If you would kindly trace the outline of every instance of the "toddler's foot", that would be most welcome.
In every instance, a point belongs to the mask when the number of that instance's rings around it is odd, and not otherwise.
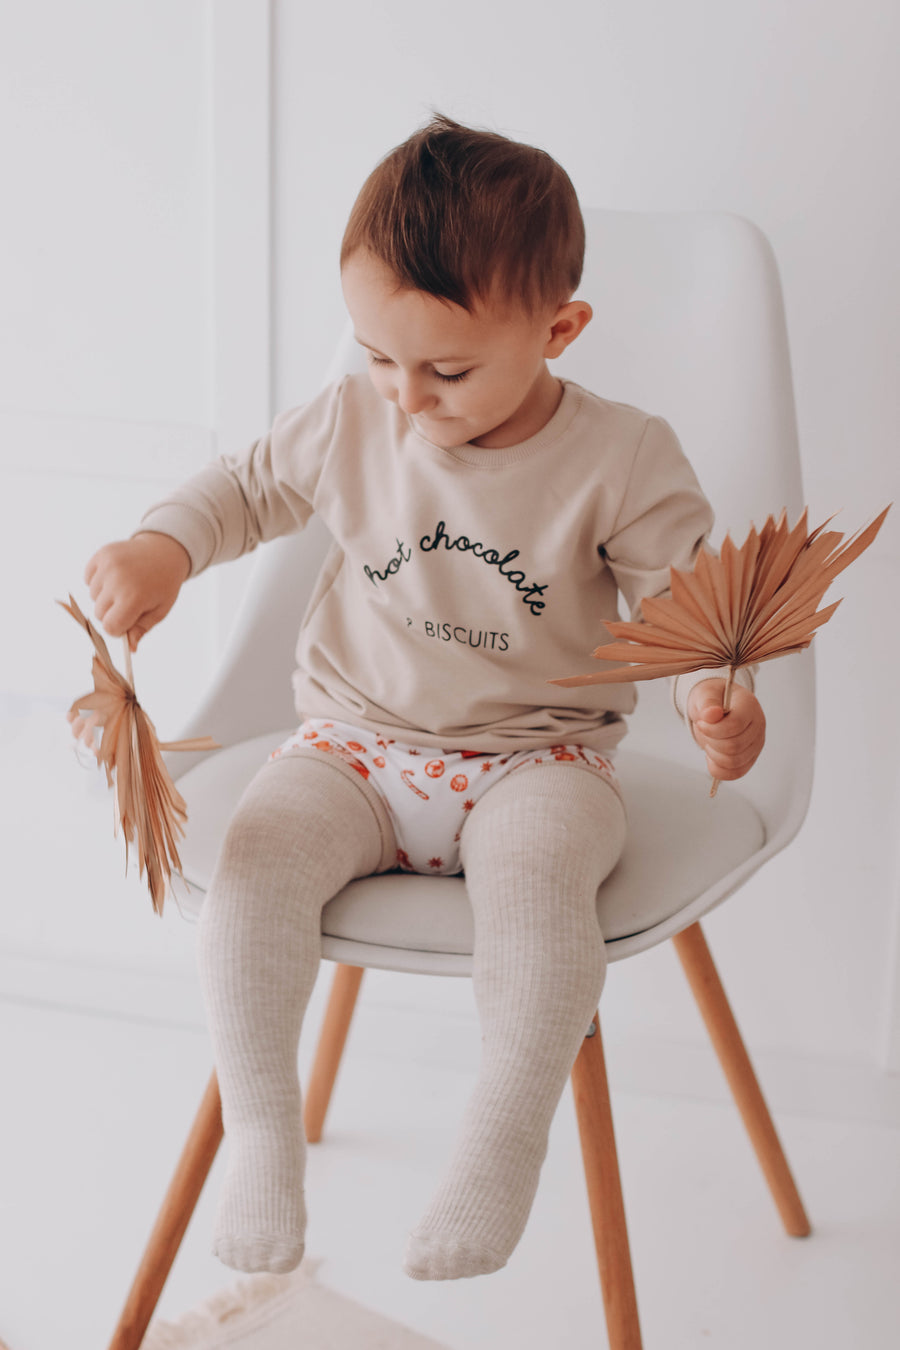
[[[411,1278],[422,1280],[445,1280],[472,1277],[493,1272],[505,1266],[507,1257],[477,1244],[464,1242],[449,1234],[429,1233],[416,1230],[409,1238],[403,1269]]]
[[[280,1236],[272,1237],[254,1234],[242,1234],[235,1237],[224,1235],[214,1241],[212,1252],[223,1264],[243,1273],[287,1273],[297,1268],[302,1261],[305,1251],[305,1241]]]
[[[303,1184],[304,1146],[302,1136],[276,1141],[269,1132],[258,1132],[229,1142],[229,1157],[215,1223],[213,1254],[227,1266],[245,1273],[267,1272],[286,1273],[296,1268],[303,1258],[306,1223],[306,1213]]]
[[[410,1236],[403,1267],[410,1277],[421,1280],[448,1280],[492,1273],[505,1265],[522,1235],[537,1189],[541,1165],[546,1151],[546,1138],[541,1132],[536,1139],[525,1130],[508,1127],[504,1129],[483,1128],[480,1138],[465,1133],[448,1174],[419,1225]]]

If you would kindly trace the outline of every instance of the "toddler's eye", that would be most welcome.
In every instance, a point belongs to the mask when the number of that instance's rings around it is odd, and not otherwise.
[[[437,379],[443,382],[452,383],[457,383],[467,378],[471,371],[467,370],[454,374],[443,374],[435,369],[434,374]],[[370,365],[380,367],[394,366],[394,362],[390,359],[378,356],[371,352],[367,352],[367,358]]]

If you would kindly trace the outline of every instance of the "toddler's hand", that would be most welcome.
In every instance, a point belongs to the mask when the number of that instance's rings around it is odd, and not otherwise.
[[[96,733],[100,725],[100,717],[98,713],[94,712],[84,715],[76,709],[70,709],[67,715],[73,737],[84,745],[98,759],[98,744]]]
[[[127,634],[130,647],[134,651],[143,635],[163,619],[173,606],[182,585],[190,573],[191,563],[188,553],[176,540],[165,534],[145,532],[130,539],[105,545],[89,561],[84,575],[94,602],[94,613],[110,636],[119,637]]]
[[[766,721],[761,705],[753,693],[735,682],[732,687],[729,712],[724,713],[725,678],[713,678],[702,681],[693,688],[688,700],[687,711],[694,738],[705,752],[707,767],[713,777],[720,780],[732,780],[742,778],[753,765],[761,752],[765,741]]]

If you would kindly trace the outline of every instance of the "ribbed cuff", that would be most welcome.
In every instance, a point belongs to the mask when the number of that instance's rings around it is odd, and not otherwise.
[[[185,548],[191,560],[191,577],[195,576],[208,566],[215,550],[215,537],[209,525],[200,512],[186,505],[164,503],[150,509],[143,517],[134,534],[150,532],[165,534],[174,539]]]

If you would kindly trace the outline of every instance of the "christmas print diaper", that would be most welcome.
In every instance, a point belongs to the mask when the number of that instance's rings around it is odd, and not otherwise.
[[[434,875],[455,875],[462,870],[459,854],[461,831],[466,818],[486,791],[508,774],[543,764],[572,763],[602,776],[616,792],[620,791],[610,756],[578,745],[559,745],[536,750],[525,750],[504,754],[443,750],[404,743],[338,721],[312,718],[305,721],[270,757],[309,751],[338,757],[376,788],[391,818],[397,843],[397,865],[401,870]]]

